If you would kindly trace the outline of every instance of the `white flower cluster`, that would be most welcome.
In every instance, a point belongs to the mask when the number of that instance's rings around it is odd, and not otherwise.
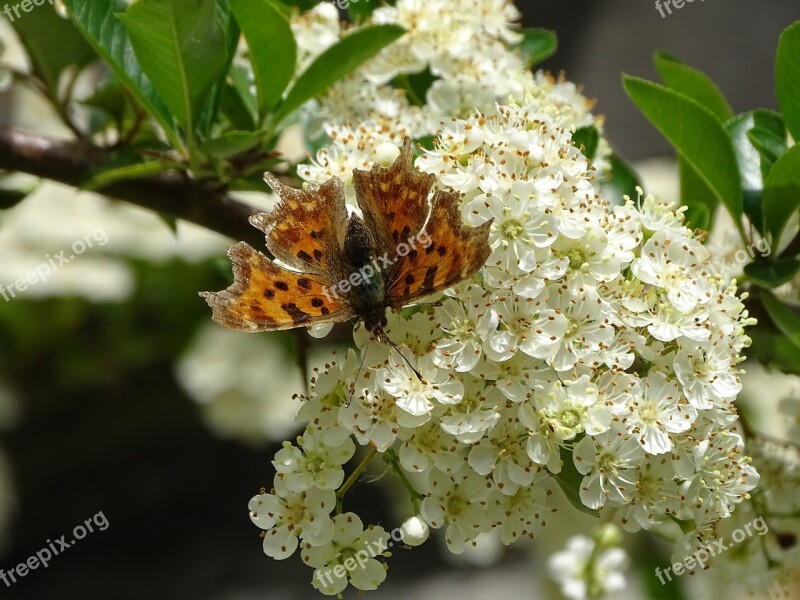
[[[517,72],[493,71],[503,98],[473,93],[469,105],[453,102],[441,111],[430,88],[426,106],[410,106],[403,95],[392,95],[399,105],[380,104],[390,96],[382,84],[399,73],[426,68],[450,84],[485,56],[466,45],[475,37],[516,57],[506,44],[515,38],[507,25],[515,16],[509,2],[476,0],[450,2],[399,0],[394,8],[379,9],[373,19],[404,24],[412,32],[385,51],[395,60],[373,61],[337,89],[361,90],[370,109],[334,108],[335,89],[320,105],[332,143],[298,173],[309,182],[340,176],[352,197],[352,169],[392,162],[405,135],[419,135],[412,122],[423,112],[440,120],[434,148],[417,159],[415,167],[436,176],[436,186],[462,193],[464,222],[476,226],[491,220],[491,256],[479,275],[415,310],[389,314],[388,334],[404,354],[370,341],[362,327],[355,331],[356,351],[319,373],[298,417],[307,427],[295,444],[288,444],[275,456],[275,484],[250,501],[252,520],[264,530],[264,551],[273,558],[287,558],[299,546],[303,560],[315,569],[314,586],[327,594],[339,594],[349,583],[360,590],[374,589],[385,577],[385,570],[351,560],[378,528],[365,528],[355,514],[341,512],[344,495],[372,457],[379,454],[405,485],[417,514],[431,529],[442,529],[450,552],[460,554],[482,534],[493,530],[505,545],[532,536],[556,501],[545,492],[553,479],[589,510],[602,510],[630,532],[680,521],[696,535],[707,536],[759,482],[736,428],[741,351],[750,342],[743,329],[752,322],[734,288],[715,273],[707,250],[683,223],[682,213],[649,196],[611,208],[600,195],[597,170],[571,140],[576,127],[593,119],[577,89],[563,81]],[[357,450],[354,442],[370,451],[346,478],[344,466]]]
[[[274,491],[254,498],[255,521],[267,530],[265,549],[272,557],[286,557],[301,539],[306,549],[330,546],[335,491],[344,481],[343,464],[355,453],[351,439],[387,456],[397,451],[399,470],[428,476],[411,497],[423,497],[418,512],[433,530],[443,528],[450,551],[460,553],[482,533],[497,529],[504,544],[530,535],[548,506],[540,483],[567,468],[583,476],[576,491],[588,509],[617,508],[616,517],[627,530],[650,529],[671,517],[690,523],[699,535],[708,535],[758,483],[758,475],[743,454],[743,442],[735,427],[741,350],[750,342],[742,328],[751,322],[733,288],[713,273],[707,252],[682,223],[682,215],[650,197],[610,209],[595,192],[590,164],[572,142],[559,109],[530,94],[522,104],[499,105],[493,114],[452,121],[440,134],[435,150],[421,155],[416,167],[435,175],[438,183],[463,193],[463,218],[473,226],[493,219],[490,237],[492,253],[480,277],[449,292],[435,305],[407,317],[390,313],[388,332],[412,365],[384,345],[370,344],[362,330],[355,337],[366,363],[358,376],[356,355],[321,374],[299,417],[310,424],[297,444],[278,452]],[[362,582],[351,572],[351,582],[359,588]],[[271,506],[268,519],[259,505]]]
[[[541,72],[533,76],[515,45],[523,38],[514,25],[520,16],[512,2],[504,0],[400,0],[395,5],[379,7],[364,24],[397,24],[407,30],[404,35],[348,77],[334,85],[324,97],[306,106],[309,138],[316,139],[323,132],[330,143],[318,151],[312,163],[299,168],[299,175],[307,181],[323,182],[332,176],[340,177],[346,185],[350,183],[353,168],[365,168],[374,163],[388,164],[394,159],[387,149],[400,145],[405,136],[419,138],[436,134],[446,120],[480,111],[492,114],[497,102],[504,103],[509,97],[522,98],[527,93],[543,96],[552,105],[564,108],[563,115],[572,129],[595,125],[602,132],[602,120],[591,113],[592,103],[585,98],[574,84]],[[298,70],[302,70],[313,58],[356,28],[342,29],[335,9],[330,3],[321,3],[309,12],[295,15],[292,24],[300,55]],[[396,84],[414,77],[433,80],[422,98],[417,96],[413,85],[398,90]],[[609,167],[605,158],[611,150],[601,137],[595,165],[602,173]]]
[[[552,577],[559,583],[562,594],[572,600],[584,600],[588,598],[604,598],[615,592],[619,593],[625,586],[624,570],[628,564],[628,558],[624,550],[618,547],[621,535],[613,526],[607,525],[598,529],[591,538],[581,535],[575,536],[569,539],[565,549],[553,555],[548,562],[548,567]]]

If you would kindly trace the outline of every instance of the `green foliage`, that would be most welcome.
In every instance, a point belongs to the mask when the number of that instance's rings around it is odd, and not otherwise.
[[[253,68],[258,92],[259,106],[262,115],[277,105],[294,74],[297,57],[297,46],[287,19],[270,0],[229,0],[231,8],[240,24],[249,49],[249,55]]]
[[[588,126],[576,130],[572,137],[573,141],[578,148],[582,149],[582,152],[587,159],[591,162],[593,162],[597,152],[600,136],[596,126]]]
[[[800,141],[800,20],[783,32],[780,39],[776,60],[776,91],[779,103],[787,125],[788,129],[795,141]]]
[[[557,34],[549,30],[538,28],[522,29],[523,40],[517,46],[523,56],[529,63],[531,68],[555,54],[558,44]]]
[[[214,0],[139,0],[124,13],[117,15],[127,29],[130,41],[143,70],[149,78],[157,94],[187,133],[191,136],[210,88],[221,76],[227,60],[227,46],[223,27],[218,18]]]
[[[616,154],[612,154],[610,158],[611,169],[610,176],[605,180],[601,182],[605,197],[613,204],[624,204],[623,197],[637,198],[637,189],[640,185],[637,175],[629,164]]]
[[[584,513],[595,517],[599,517],[598,511],[588,508],[581,500],[579,491],[581,488],[583,477],[574,465],[572,451],[562,447],[560,450],[560,456],[562,463],[562,470],[554,477],[565,496],[573,507]]]
[[[317,57],[297,79],[278,108],[273,120],[277,124],[307,101],[323,93],[336,82],[346,76],[386,46],[400,37],[405,31],[401,27],[394,25],[375,25],[362,28],[347,36]]]
[[[800,206],[800,145],[796,145],[775,162],[766,179],[763,194],[763,205],[764,219],[766,230],[772,235],[773,245],[777,247],[784,229],[790,218],[795,214]]]
[[[151,82],[142,69],[131,45],[126,28],[116,15],[128,7],[126,0],[65,0],[69,14],[78,29],[129,92],[149,115],[157,121],[170,135],[173,131],[172,119],[164,103],[157,94]],[[172,140],[176,143],[173,135]]]
[[[689,66],[683,64],[676,58],[664,52],[660,52],[655,55],[654,61],[657,71],[667,87],[686,96],[695,100],[707,108],[722,122],[727,120],[734,116],[733,111],[717,86],[703,73]]]
[[[796,307],[791,307],[781,302],[769,292],[764,292],[759,296],[766,310],[773,322],[781,333],[796,347],[800,349],[800,314]]]
[[[57,96],[60,77],[69,68],[81,69],[97,56],[91,46],[84,40],[74,24],[58,15],[53,5],[46,4],[37,9],[36,19],[15,19],[13,25],[28,53],[35,73],[41,77],[55,98]]]
[[[800,374],[797,352],[800,341],[800,315],[797,308],[782,302],[769,291],[794,279],[800,271],[800,234],[786,245],[781,239],[800,208],[800,144],[790,148],[788,134],[796,141],[800,138],[800,21],[782,33],[776,59],[776,91],[782,113],[758,108],[735,116],[717,86],[704,74],[665,53],[655,55],[656,68],[667,87],[632,77],[624,77],[625,89],[636,105],[677,149],[682,204],[687,207],[686,218],[691,226],[707,230],[711,227],[713,214],[721,202],[732,216],[745,245],[751,245],[759,236],[765,236],[771,251],[743,267],[747,281],[761,289],[757,296],[768,316],[761,316],[759,330],[754,332],[750,355],[790,373]],[[745,218],[751,226],[746,231]]]
[[[682,94],[651,82],[630,76],[624,76],[624,89],[637,106],[674,146],[680,155],[725,206],[738,224],[743,211],[742,191],[733,144],[722,124],[713,113],[698,102]]]
[[[754,283],[760,287],[771,289],[779,286],[791,280],[800,269],[800,261],[795,257],[788,257],[768,262],[762,262],[758,261],[746,265],[744,269],[745,275]]]

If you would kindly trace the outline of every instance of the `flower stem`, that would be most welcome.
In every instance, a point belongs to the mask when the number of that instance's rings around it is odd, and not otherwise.
[[[392,469],[401,481],[406,489],[409,495],[416,515],[420,514],[420,501],[426,497],[424,495],[416,491],[399,462],[399,457],[394,450],[388,450],[384,455],[383,459]]]
[[[376,448],[372,447],[369,452],[354,470],[336,493],[336,504],[337,514],[342,514],[342,502],[343,498],[366,468],[369,463],[377,452]]]

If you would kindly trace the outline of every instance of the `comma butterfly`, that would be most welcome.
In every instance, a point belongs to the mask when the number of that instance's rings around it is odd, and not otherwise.
[[[397,309],[472,276],[486,261],[491,251],[488,242],[490,222],[474,228],[462,225],[457,193],[437,191],[429,204],[428,198],[435,176],[414,170],[412,142],[406,138],[400,155],[390,167],[374,166],[370,171],[354,169],[355,199],[364,217],[347,213],[343,182],[334,176],[322,185],[310,184],[299,190],[282,184],[269,173],[264,178],[281,199],[272,212],[251,216],[250,222],[266,234],[266,247],[285,268],[241,241],[227,251],[233,264],[234,282],[226,291],[201,293],[213,311],[213,320],[232,329],[250,332],[277,330],[345,321],[356,316],[378,341],[385,341],[386,308]]]

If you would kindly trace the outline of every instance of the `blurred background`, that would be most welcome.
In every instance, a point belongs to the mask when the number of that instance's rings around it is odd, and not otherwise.
[[[0,286],[9,284],[82,240],[92,245],[49,277],[6,301],[0,291],[0,567],[9,569],[101,511],[109,523],[8,589],[0,581],[0,598],[112,599],[177,598],[228,600],[319,597],[309,584],[310,571],[298,558],[276,563],[261,553],[259,532],[247,516],[247,500],[272,480],[271,458],[281,441],[297,434],[293,418],[304,377],[295,358],[299,349],[309,352],[311,365],[321,366],[348,334],[317,340],[295,334],[248,335],[233,333],[214,325],[198,291],[223,288],[230,268],[222,253],[231,240],[179,222],[176,232],[155,214],[53,184],[44,184],[17,206],[0,212]],[[772,65],[780,31],[800,17],[798,0],[697,0],[663,19],[650,0],[543,0],[518,3],[526,26],[557,30],[560,50],[543,67],[583,85],[587,96],[599,99],[595,111],[606,116],[606,134],[616,150],[636,164],[650,191],[674,198],[676,183],[667,143],[623,95],[621,72],[656,79],[650,58],[656,49],[666,49],[714,79],[737,112],[759,107],[775,108]],[[398,549],[390,560],[392,576],[371,599],[407,596],[469,599],[493,596],[523,598],[558,597],[545,575],[544,560],[583,524],[572,511],[555,516],[535,547],[506,549],[490,539],[454,563],[436,539],[413,551]],[[70,135],[34,94],[15,87],[0,94],[0,122],[56,137]],[[393,512],[395,491],[388,480],[384,486],[365,486],[349,500],[364,519],[394,529],[404,517]],[[769,407],[799,390],[793,380],[751,369],[743,399]],[[11,62],[21,57],[11,26],[0,15],[0,39]],[[639,557],[664,550],[642,535],[631,553]],[[637,598],[653,582],[633,579],[623,598]],[[265,194],[247,199],[269,205]]]

